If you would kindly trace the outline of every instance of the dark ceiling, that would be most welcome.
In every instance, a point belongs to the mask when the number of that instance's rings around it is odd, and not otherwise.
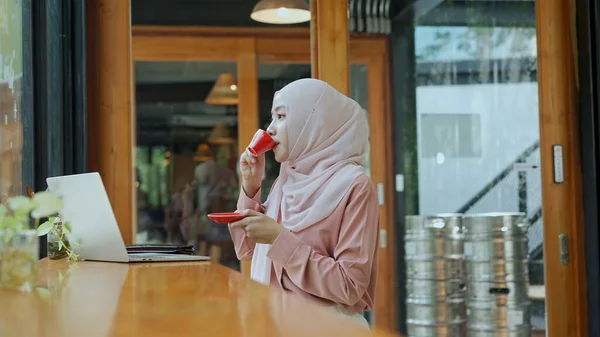
[[[535,22],[535,0],[391,0],[390,17],[397,21],[412,17],[421,25],[437,26],[442,25],[450,26],[459,25],[490,25],[533,26]],[[272,25],[263,24],[250,20],[250,13],[258,0],[131,0],[132,8],[132,24],[137,25],[182,25],[213,26],[246,27],[272,27]],[[298,27],[309,27],[308,22],[291,26]],[[351,0],[357,4],[364,4],[367,0]]]
[[[251,20],[249,16],[256,1],[250,0],[132,0],[132,21],[134,25],[138,24],[143,25],[190,25],[213,26],[268,26]]]

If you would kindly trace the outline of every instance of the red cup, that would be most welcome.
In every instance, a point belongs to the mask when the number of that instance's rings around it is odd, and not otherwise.
[[[248,147],[248,151],[255,157],[257,157],[266,152],[270,150],[275,146],[275,142],[271,136],[265,131],[260,128],[255,134],[253,138]]]

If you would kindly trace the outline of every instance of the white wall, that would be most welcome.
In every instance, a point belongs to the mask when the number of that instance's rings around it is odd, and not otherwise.
[[[515,83],[430,86],[417,87],[417,139],[421,140],[421,115],[426,114],[479,114],[481,125],[481,157],[473,158],[444,158],[443,163],[435,158],[423,158],[421,145],[418,141],[419,169],[419,206],[421,214],[429,214],[455,212],[488,183],[527,148],[539,139],[538,96],[537,83],[533,82]],[[513,172],[476,205],[470,212],[518,211],[518,194],[517,173]],[[531,213],[541,205],[540,173],[539,168],[528,173],[528,207]],[[527,161],[539,164],[539,152],[537,151]]]

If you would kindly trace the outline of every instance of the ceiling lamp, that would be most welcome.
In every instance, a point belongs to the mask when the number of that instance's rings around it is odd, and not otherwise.
[[[229,73],[222,73],[218,78],[208,95],[205,101],[206,103],[214,105],[238,105],[238,90],[235,78],[233,74]]]
[[[220,145],[231,144],[235,143],[236,139],[232,137],[229,129],[225,124],[220,124],[215,126],[212,130],[210,135],[208,138],[207,142],[210,144]]]
[[[213,157],[211,152],[210,145],[206,144],[199,144],[197,148],[196,152],[194,156],[194,161],[197,162],[204,162],[208,161],[213,160]]]
[[[292,24],[310,21],[311,15],[309,8],[305,0],[260,0],[255,6],[250,16],[253,20],[264,23],[273,24]]]

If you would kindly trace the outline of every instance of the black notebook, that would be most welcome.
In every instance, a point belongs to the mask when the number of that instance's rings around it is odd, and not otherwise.
[[[126,246],[127,252],[131,254],[140,253],[154,253],[173,254],[194,255],[195,251],[193,245],[182,246],[170,244],[136,244]]]

